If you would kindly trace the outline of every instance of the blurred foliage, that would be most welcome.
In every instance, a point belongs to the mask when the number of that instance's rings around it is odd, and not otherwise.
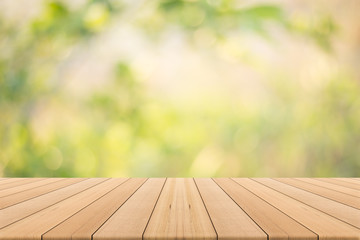
[[[360,86],[349,76],[335,76],[319,94],[310,98],[302,97],[297,84],[279,78],[268,84],[273,94],[269,103],[258,109],[250,109],[242,103],[229,104],[211,103],[201,109],[179,108],[171,104],[149,96],[141,79],[128,62],[121,60],[113,67],[114,75],[105,87],[100,88],[84,99],[75,98],[64,91],[59,73],[62,64],[66,59],[66,53],[97,36],[118,17],[126,14],[130,2],[92,0],[77,8],[71,8],[63,1],[46,1],[41,13],[34,19],[21,27],[2,18],[0,24],[0,175],[9,176],[61,176],[65,177],[122,176],[291,176],[297,175],[320,176],[358,176],[360,169],[360,121]],[[170,28],[180,28],[192,42],[194,32],[200,29],[219,41],[226,41],[229,34],[249,32],[256,34],[261,38],[271,38],[269,26],[276,25],[291,34],[297,34],[314,42],[327,51],[331,51],[331,37],[338,28],[329,16],[309,21],[289,17],[278,5],[261,4],[244,7],[238,5],[239,1],[229,0],[187,1],[183,0],[164,0],[143,3],[151,6],[152,11],[136,18],[134,22],[140,30],[155,38]],[[47,111],[45,115],[41,115],[43,109]]]

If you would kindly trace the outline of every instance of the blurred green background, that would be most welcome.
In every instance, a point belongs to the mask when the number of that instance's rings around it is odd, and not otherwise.
[[[184,176],[321,176],[360,176],[360,6],[356,0],[307,1],[185,0],[78,0],[74,1],[2,0],[0,4],[0,176],[13,177],[56,177]]]

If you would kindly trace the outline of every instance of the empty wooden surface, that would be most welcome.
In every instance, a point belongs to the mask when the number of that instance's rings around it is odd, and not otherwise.
[[[298,179],[300,178],[294,179],[290,178],[292,179],[284,179],[284,182],[291,185],[316,194],[333,200],[351,206],[355,208],[360,209],[360,204],[359,197],[354,196],[343,193],[330,188],[326,188],[322,186],[317,185],[319,181],[317,181],[313,179],[306,178]]]
[[[164,188],[152,215],[144,234],[144,239],[195,239],[216,239],[216,233],[213,227],[209,216],[203,203],[200,195],[193,180],[191,179],[168,179],[165,184]]]
[[[97,178],[85,179],[75,178],[71,179],[19,178],[0,178],[0,240],[36,239],[41,240],[63,240],[72,239],[76,240],[157,239],[233,239],[306,240],[325,239],[332,240],[349,239],[360,240],[360,197],[358,193],[360,182],[358,178],[287,179],[253,178],[221,178],[217,179],[205,178]]]

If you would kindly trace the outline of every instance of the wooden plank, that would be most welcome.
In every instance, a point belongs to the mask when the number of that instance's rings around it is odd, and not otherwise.
[[[109,179],[98,184],[64,200],[33,214],[10,225],[0,230],[0,239],[34,239],[41,240],[41,236],[48,231],[85,207],[92,203],[124,182],[124,179]]]
[[[2,181],[10,179],[8,178],[0,178],[0,183],[2,183]]]
[[[25,182],[26,178],[3,178],[3,181],[0,182],[0,186],[4,186],[2,185],[10,183],[12,182],[15,182],[23,180],[24,180]]]
[[[345,180],[351,182],[355,184],[360,185],[360,178],[337,178],[340,180],[344,181]]]
[[[303,178],[302,180],[309,183],[325,188],[335,191],[339,192],[356,197],[360,197],[360,191],[358,190],[343,186],[339,185],[341,184],[336,184],[336,182],[339,182],[335,180],[335,183],[333,180],[335,179],[327,179],[313,178],[311,179],[307,178]]]
[[[317,235],[309,230],[268,203],[243,187],[231,179],[227,178],[217,178],[213,180],[237,203],[268,235],[270,240],[275,239],[317,239]]]
[[[158,178],[153,178],[148,180],[125,202],[104,224],[93,236],[93,240],[142,240],[142,236],[163,186],[166,179]]]
[[[38,181],[44,180],[44,178],[13,178],[15,179],[10,179],[5,183],[1,185],[0,186],[0,190],[2,190],[12,188],[18,186],[27,184]]]
[[[360,237],[360,230],[326,214],[318,210],[287,196],[261,184],[251,179],[241,179],[235,178],[234,180],[253,193],[289,216],[318,235],[320,240],[324,239],[331,240],[347,239],[358,240]]]
[[[240,239],[267,239],[267,235],[257,225],[235,202],[211,179],[195,179],[198,188],[211,219],[217,233],[219,240]]]
[[[338,185],[355,190],[357,190],[358,193],[360,189],[360,182],[356,180],[352,179],[342,178],[316,178],[316,180],[319,180],[331,183]]]
[[[358,198],[353,196],[334,191],[330,189],[325,188],[312,184],[301,178],[293,179],[285,178],[287,184],[288,184],[302,189],[319,195],[333,200],[347,205],[355,208],[360,209],[360,202]]]
[[[59,202],[65,199],[77,194],[102,182],[108,179],[95,179],[89,179],[69,186],[49,193],[43,195],[15,205],[0,210],[0,229],[24,218],[39,211]]]
[[[283,179],[264,179],[253,179],[256,181],[297,200],[303,203],[315,208],[328,214],[343,221],[348,223],[360,229],[360,210],[356,209],[329,199],[298,188],[292,186],[285,183],[287,181],[283,181]]]
[[[332,178],[335,179],[347,182],[353,183],[357,185],[357,186],[360,185],[360,178]]]
[[[37,181],[27,184],[21,185],[14,187],[6,189],[0,190],[0,198],[17,193],[31,189],[44,185],[56,182],[61,180],[61,178],[50,178],[39,181]]]
[[[338,178],[326,180],[322,179],[231,179],[227,178],[215,179],[123,179],[46,179],[36,180],[25,178],[0,178],[0,186],[9,186],[0,191],[0,240],[38,239],[45,240],[114,240],[157,239],[161,240],[170,239],[265,239],[273,240],[309,239],[346,240],[355,239],[360,240],[360,210],[339,200],[350,199],[355,205],[355,198],[359,202],[360,197],[354,196],[359,190],[350,188],[348,184],[360,185],[359,179]]]
[[[203,239],[216,240],[217,236],[210,219],[195,184],[193,179],[185,178],[173,178],[167,180],[163,190],[161,194],[145,231],[143,239],[147,240],[164,239]]]
[[[132,178],[122,184],[85,208],[60,224],[42,236],[42,240],[65,240],[69,239],[76,240],[84,240],[86,239],[91,240],[92,235],[136,190],[147,180],[143,178]]]
[[[53,183],[44,185],[36,188],[30,189],[20,192],[4,197],[0,198],[0,209],[4,209],[5,208],[19,203],[30,199],[59,189],[81,181],[84,181],[86,179],[76,178],[68,178],[60,181],[57,181]]]

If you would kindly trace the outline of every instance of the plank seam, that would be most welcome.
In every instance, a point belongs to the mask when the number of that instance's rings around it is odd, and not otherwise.
[[[141,238],[144,239],[144,235],[148,226],[149,223],[154,211],[160,197],[160,194],[161,196],[163,190],[168,178],[166,178],[161,189],[156,201],[150,215],[145,227]]]
[[[322,210],[310,205],[307,203],[297,199],[291,196],[286,194],[287,193],[279,192],[281,191],[274,188],[261,183],[255,180],[253,180],[265,186],[274,190],[287,196],[308,206],[324,213],[345,223],[354,227],[360,229],[360,228],[349,223],[335,216],[331,215],[328,213]],[[296,187],[282,182],[275,179],[271,179],[278,182],[300,190],[305,191],[305,190]],[[317,196],[321,197],[330,201],[332,201],[336,203],[344,205],[348,207],[352,207],[335,201],[331,199],[328,199],[322,196],[317,195]],[[313,194],[315,193],[309,192],[311,194],[315,195],[317,194]]]
[[[239,208],[254,222],[267,236],[267,240],[269,240],[269,236],[267,232],[250,216],[234,199],[216,182],[213,178],[211,178],[215,183],[215,184],[219,186],[226,195],[237,205],[238,205]]]
[[[139,187],[135,189],[135,191],[131,194],[130,195],[114,212],[97,228],[95,232],[91,234],[91,240],[92,240],[95,233],[110,219],[124,204],[137,192],[139,188],[140,188],[147,182],[149,178],[147,178]],[[124,182],[124,183],[131,179],[130,177],[128,180]]]
[[[202,201],[206,211],[209,217],[210,221],[212,225],[216,235],[216,239],[218,239],[218,234],[215,227],[210,215],[205,203],[200,191],[195,180],[195,178],[193,178],[194,183],[196,187]]]
[[[351,184],[352,185],[356,185],[351,187],[349,186],[340,185],[337,183],[332,183],[332,181],[331,184],[332,184],[342,187],[347,188],[351,190],[355,190],[360,191],[359,189],[355,187],[356,186],[360,186],[360,184],[348,181],[345,180],[351,180],[353,179],[347,179],[349,178],[344,179],[336,178],[328,178],[330,179],[339,181],[343,183]],[[327,181],[323,181],[323,179],[321,178],[317,178],[314,180],[322,181],[322,182],[326,182]],[[328,182],[329,184],[330,182]],[[356,197],[358,197],[357,195]]]
[[[50,231],[54,228],[61,224],[67,220],[81,211],[92,204],[100,199],[115,189],[129,180],[129,179],[128,177],[125,181],[114,187],[114,188],[107,192],[103,195],[93,201],[70,216],[61,222],[57,224],[51,228],[41,235],[41,240],[43,239],[43,235],[44,235]],[[104,181],[100,183],[106,182]],[[112,178],[107,179],[109,180]]]
[[[72,186],[73,185],[84,181],[90,179],[88,178],[84,178],[84,179],[78,182],[73,183],[69,185],[61,187],[57,189],[52,190],[48,192],[41,194],[37,196],[35,196],[25,200],[19,202],[5,207],[4,208],[0,208],[0,210],[7,209],[5,208],[11,207],[16,205],[30,200],[44,195],[52,192],[55,191],[68,187]],[[42,187],[41,185],[40,187]]]
[[[48,230],[45,232],[41,234],[41,240],[43,240],[43,235],[44,235],[50,231],[54,228],[56,227],[67,220],[81,211],[92,204],[100,199],[124,183],[129,180],[129,178],[127,179],[123,182],[116,186],[112,189],[107,192],[103,195],[99,197],[93,201],[76,212],[65,219],[59,223],[52,227]],[[104,181],[100,183],[106,182]],[[112,178],[107,179],[109,180]]]
[[[5,186],[12,183],[12,182],[10,181],[15,179],[16,180],[20,178],[3,178],[3,181],[2,179],[3,182],[0,182],[0,187]],[[20,181],[22,180],[17,180]]]
[[[253,192],[249,189],[239,183],[232,178],[230,179],[233,180],[233,181],[249,191],[255,195],[260,198],[267,203],[273,207],[287,216],[292,219],[296,222],[298,223],[305,228],[312,232],[316,235],[318,240],[319,240],[319,235],[315,232],[302,224],[295,219],[279,209],[264,199],[259,196],[255,193]],[[256,181],[252,178],[249,178],[249,179],[258,183],[262,185],[264,184],[262,184]],[[266,188],[267,186],[264,185]]]
[[[41,211],[50,207],[67,199],[76,195],[93,187],[94,187],[99,184],[109,180],[110,178],[107,179],[94,185],[82,190],[82,191],[76,193],[60,201],[54,203],[46,207],[35,212],[28,215],[13,222],[9,224],[4,226],[1,228],[0,229],[2,229],[11,225],[19,221],[21,221],[21,220],[33,215]]]
[[[2,189],[0,189],[0,191],[10,189],[18,186],[20,185],[14,185],[16,186],[6,187]],[[0,188],[7,185],[14,183],[15,182],[11,182],[9,183],[1,184]],[[21,179],[17,181],[20,182],[20,183],[25,181],[28,179]],[[38,180],[38,181],[42,181],[44,179],[42,179]],[[25,183],[27,184],[23,184],[26,185],[31,183]],[[36,181],[34,181],[34,182],[38,182]]]
[[[54,182],[47,183],[43,185],[33,187],[28,189],[24,189],[24,190],[18,192],[12,193],[8,195],[1,196],[0,199],[5,197],[12,196],[12,195],[20,193],[31,190],[45,186],[50,185],[48,184],[52,184],[62,181],[64,181],[64,178],[60,178],[60,179]],[[4,190],[6,190],[5,188]],[[1,191],[3,191],[2,189]]]
[[[351,185],[359,186],[360,184],[358,181],[360,180],[357,178],[332,178],[330,179],[340,180],[342,182],[351,183]],[[354,180],[354,182],[352,181],[350,180]]]
[[[315,183],[303,181],[300,179],[294,178],[292,179],[297,180],[303,182],[319,187],[323,188],[336,192],[343,194],[345,194],[353,197],[357,197],[359,196],[355,196],[351,194],[339,191],[328,187],[324,187],[319,185]],[[313,180],[317,181],[321,183],[321,182],[334,185],[339,187],[343,187],[348,189],[351,190],[356,190],[358,189],[354,189],[349,187],[342,186],[337,184],[324,181],[312,178],[310,179]]]
[[[329,198],[330,197],[320,195],[320,194],[312,192],[310,190],[299,188],[301,187],[297,187],[298,188],[311,193],[315,194],[319,196],[321,196],[328,199],[339,203],[353,208],[359,210],[360,210],[360,209],[357,208],[353,206],[351,206],[347,204],[341,202],[337,200]],[[305,182],[301,181],[297,179],[293,178],[293,180],[303,183],[307,183]],[[288,185],[292,186],[294,185],[292,185],[289,183]],[[308,183],[311,185],[313,184]],[[320,187],[319,185],[318,187]],[[349,196],[351,196],[350,194]],[[295,187],[297,186],[294,186]]]

